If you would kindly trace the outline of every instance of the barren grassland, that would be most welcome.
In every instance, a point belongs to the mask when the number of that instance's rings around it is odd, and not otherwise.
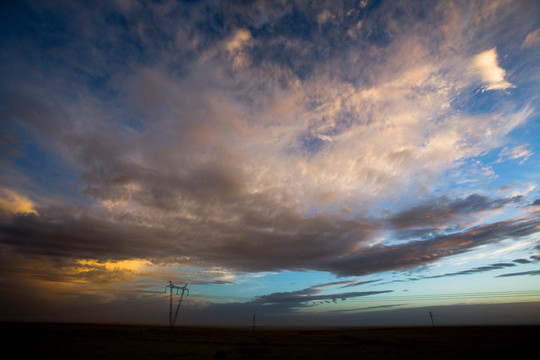
[[[258,328],[254,331],[250,328],[204,328],[178,327],[170,331],[167,327],[75,324],[24,323],[1,323],[5,354],[13,353],[13,358],[77,359],[300,359],[514,359],[529,358],[537,352],[537,345],[540,340],[540,326],[462,327],[331,328]]]

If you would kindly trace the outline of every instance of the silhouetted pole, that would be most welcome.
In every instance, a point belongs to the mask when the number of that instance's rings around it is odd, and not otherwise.
[[[169,327],[171,331],[174,326],[181,304],[183,299],[184,293],[187,290],[189,296],[189,289],[187,289],[187,283],[186,285],[182,287],[173,285],[171,280],[170,284],[165,287],[165,291],[167,291],[167,288],[170,288],[170,296],[169,317]],[[179,290],[182,290],[178,305],[177,306],[175,314],[173,319],[172,312],[172,307],[173,289],[176,289],[176,294],[178,295],[179,294]]]
[[[173,290],[173,286],[171,280],[170,283],[170,295],[169,318],[169,328],[172,329],[172,308]]]
[[[256,319],[255,314],[253,314],[252,325],[252,330],[255,331],[255,323]]]
[[[431,319],[432,325],[434,327],[435,327],[433,317],[433,315],[431,311],[429,311],[429,315]]]
[[[187,288],[187,283],[185,286],[181,288],[182,291],[181,296],[179,300],[179,302],[176,309],[175,315],[173,321],[173,327],[177,318],[180,307],[183,299],[184,293],[187,289],[189,295],[189,291]]]

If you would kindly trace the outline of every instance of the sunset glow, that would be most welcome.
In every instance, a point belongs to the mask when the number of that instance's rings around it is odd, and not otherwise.
[[[183,1],[13,1],[0,6],[0,160],[0,288],[3,294],[0,320],[168,324],[169,283],[188,287],[178,324],[249,325],[254,313],[261,325],[430,325],[429,310],[444,324],[540,323],[540,108],[540,2],[534,1]]]

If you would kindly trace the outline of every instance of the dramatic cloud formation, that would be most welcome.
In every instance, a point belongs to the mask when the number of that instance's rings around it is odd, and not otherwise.
[[[4,6],[1,17],[0,149],[0,233],[2,288],[11,304],[23,295],[19,283],[38,287],[37,296],[53,303],[64,293],[110,303],[140,291],[160,292],[169,281],[193,285],[193,299],[187,302],[202,312],[223,311],[228,306],[279,307],[280,313],[323,312],[326,301],[350,298],[375,299],[408,290],[397,285],[409,281],[421,293],[420,282],[466,275],[503,292],[507,278],[520,278],[520,290],[540,290],[526,275],[536,271],[540,225],[538,155],[539,25],[537,3],[504,1],[359,2],[228,1],[170,2],[137,1],[41,3],[23,1]],[[408,303],[401,301],[377,304],[380,309]],[[338,290],[356,286],[354,293]]]

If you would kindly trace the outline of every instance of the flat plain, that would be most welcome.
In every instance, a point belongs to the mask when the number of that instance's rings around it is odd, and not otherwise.
[[[14,358],[83,359],[323,359],[513,359],[528,358],[537,351],[540,338],[540,326],[478,326],[454,327],[335,328],[232,328],[177,327],[171,330],[166,327],[80,324],[26,323],[0,323],[5,343],[3,347],[4,353],[12,353]]]

